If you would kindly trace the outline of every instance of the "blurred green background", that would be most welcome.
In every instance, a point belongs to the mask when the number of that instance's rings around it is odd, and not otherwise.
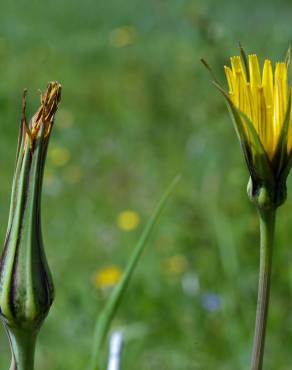
[[[182,172],[182,179],[166,208],[144,254],[113,324],[113,329],[123,329],[125,336],[122,364],[122,370],[195,370],[248,370],[254,324],[259,254],[257,215],[246,196],[247,172],[223,99],[210,83],[210,77],[198,60],[203,56],[213,66],[219,78],[224,82],[223,69],[230,55],[237,54],[237,41],[241,41],[249,53],[257,53],[261,60],[268,55],[274,62],[283,58],[291,41],[291,22],[292,6],[290,1],[246,1],[186,0],[28,1],[1,1],[0,26],[0,114],[1,125],[0,146],[0,232],[2,241],[5,235],[23,87],[29,88],[29,113],[33,113],[39,102],[39,88],[44,90],[48,80],[59,80],[63,86],[63,96],[51,141],[46,170],[43,199],[43,229],[48,258],[53,272],[57,293],[55,302],[41,333],[37,350],[36,369],[49,370],[86,369],[90,353],[94,319],[111,290],[99,284],[95,274],[112,266],[118,271],[122,270],[143,227],[164,189],[177,172]],[[279,212],[274,259],[273,280],[265,362],[267,369],[288,370],[292,365],[292,253],[292,194]],[[138,225],[128,232],[116,221],[126,209],[134,213]],[[0,340],[0,367],[5,370],[9,365],[9,351],[5,334],[2,329]]]

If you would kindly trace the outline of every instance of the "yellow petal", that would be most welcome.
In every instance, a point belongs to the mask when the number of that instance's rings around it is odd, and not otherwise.
[[[273,86],[273,76],[272,65],[270,60],[266,59],[264,63],[262,80],[262,84],[265,103],[266,115],[266,120],[263,134],[263,138],[264,144],[266,151],[271,159],[272,155],[273,155],[276,142],[274,135],[273,120],[274,97]]]
[[[232,98],[233,102],[239,109],[245,113],[246,113],[245,108],[248,105],[246,100],[247,100],[248,95],[247,93],[246,78],[241,59],[239,56],[234,56],[236,57],[231,57],[231,61],[232,71],[234,82],[234,96],[233,94],[231,98]]]
[[[287,68],[285,63],[276,63],[275,75],[274,96],[274,136],[278,138],[283,124],[286,111],[287,101]]]
[[[251,114],[252,118],[252,121],[258,133],[261,129],[260,127],[261,125],[261,113],[262,109],[261,104],[262,100],[261,95],[259,88],[261,85],[261,79],[259,67],[259,64],[257,56],[253,54],[248,56],[250,79],[251,100],[253,101],[253,106]]]
[[[272,108],[273,106],[273,76],[272,65],[270,60],[266,59],[264,63],[263,71],[262,84],[266,101],[267,107],[271,106]]]
[[[246,78],[244,70],[241,59],[239,56],[235,56],[230,58],[231,62],[232,70],[234,74],[234,75],[238,74],[238,73],[243,75],[244,80],[246,83]]]
[[[248,56],[249,66],[250,78],[250,82],[252,89],[261,85],[261,79],[259,65],[258,59],[256,55],[254,54]]]
[[[258,133],[265,150],[268,155],[270,159],[272,159],[274,152],[274,140],[272,122],[272,115],[269,119],[268,114],[270,113],[266,105],[266,101],[264,93],[264,89],[261,85],[261,87],[258,87],[259,97],[259,111],[258,115],[259,129]],[[269,121],[270,118],[270,123]]]
[[[291,152],[292,148],[292,104],[291,107],[290,112],[289,125],[287,141],[287,149],[288,155]],[[288,90],[288,94],[291,94],[291,100],[292,98],[292,88],[289,88]]]
[[[230,94],[234,93],[235,87],[235,80],[234,75],[230,67],[224,66],[224,69],[228,85]]]

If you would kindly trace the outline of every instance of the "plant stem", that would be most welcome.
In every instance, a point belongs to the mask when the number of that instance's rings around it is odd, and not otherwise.
[[[255,330],[251,366],[251,370],[262,370],[264,350],[266,329],[270,291],[270,285],[272,261],[273,244],[275,224],[275,217],[276,209],[259,209],[258,211],[260,223],[260,265],[258,289],[257,309],[256,314]]]
[[[34,358],[37,332],[14,330],[13,331],[6,327],[6,329],[9,339],[11,350],[12,359],[11,360],[10,370],[34,370]]]

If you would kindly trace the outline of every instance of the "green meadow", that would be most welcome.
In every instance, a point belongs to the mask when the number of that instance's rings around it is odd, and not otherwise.
[[[259,253],[258,221],[256,211],[246,195],[248,172],[224,101],[210,81],[210,76],[200,62],[201,56],[207,60],[226,87],[223,66],[238,52],[237,44],[240,40],[248,53],[257,53],[262,63],[267,56],[274,62],[284,59],[292,38],[291,16],[292,5],[288,0],[272,1],[173,0],[41,1],[1,1],[0,29],[0,237],[4,241],[7,222],[23,89],[28,87],[28,112],[30,117],[38,107],[40,96],[48,81],[57,80],[63,85],[63,94],[51,139],[45,174],[42,203],[44,242],[56,289],[56,298],[40,335],[36,356],[36,370],[87,370],[95,319],[112,289],[97,281],[97,274],[109,268],[122,271],[143,228],[164,190],[177,173],[181,173],[181,180],[167,204],[144,253],[112,325],[112,330],[121,330],[124,335],[121,370],[245,370],[249,367],[255,315]],[[288,183],[288,199],[278,212],[265,364],[267,369],[288,370],[292,365],[292,179]],[[8,369],[10,354],[5,332],[0,328],[0,368]],[[127,231],[118,221],[124,211],[131,211],[137,218]],[[106,366],[108,344],[103,351],[104,370]]]

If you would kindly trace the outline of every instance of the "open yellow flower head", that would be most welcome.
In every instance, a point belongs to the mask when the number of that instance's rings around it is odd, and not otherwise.
[[[264,60],[262,69],[256,55],[247,56],[240,45],[240,56],[231,57],[231,65],[224,67],[228,85],[227,93],[214,76],[208,64],[203,60],[202,61],[214,78],[213,82],[223,95],[227,103],[245,158],[250,174],[250,179],[248,187],[248,194],[258,207],[276,207],[282,204],[286,198],[286,180],[292,164],[292,136],[291,89],[288,85],[288,70],[290,54],[287,55],[286,61],[276,63],[274,70],[272,63],[269,59]]]
[[[288,95],[291,94],[291,88],[288,88],[287,68],[287,64],[283,62],[276,63],[275,69],[273,72],[272,62],[268,59],[265,60],[261,71],[257,56],[253,54],[248,56],[248,64],[246,69],[240,57],[236,56],[231,58],[231,67],[225,66],[225,72],[229,88],[229,96],[234,105],[243,113],[247,116],[253,125],[266,152],[270,160],[274,158],[283,128],[288,102]],[[290,127],[287,134],[287,144],[286,148],[288,155],[291,151],[292,145],[292,131]],[[289,110],[289,120],[291,120],[291,110]]]

